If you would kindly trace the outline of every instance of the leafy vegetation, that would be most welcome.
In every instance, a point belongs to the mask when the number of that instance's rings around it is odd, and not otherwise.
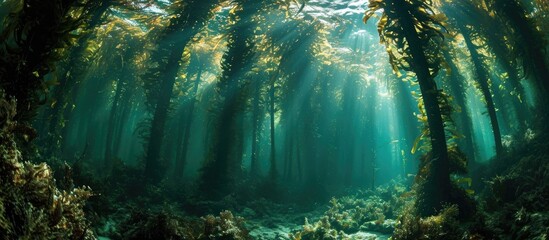
[[[546,190],[547,121],[548,117],[547,3],[540,0],[381,0],[359,1],[279,0],[168,0],[164,1],[86,0],[0,0],[0,141],[0,237],[8,239],[35,236],[42,238],[93,239],[102,236],[118,239],[251,239],[255,238],[310,239],[369,239],[393,234],[393,239],[447,239],[542,238],[547,225]]]

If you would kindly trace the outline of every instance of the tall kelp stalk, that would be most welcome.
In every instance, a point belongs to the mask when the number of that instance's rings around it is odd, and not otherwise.
[[[382,16],[378,24],[378,29],[381,41],[386,45],[391,64],[396,72],[402,69],[415,73],[419,84],[427,119],[428,132],[430,137],[431,149],[430,155],[426,165],[423,170],[427,171],[425,178],[420,185],[416,206],[421,216],[429,216],[435,214],[442,209],[445,204],[451,201],[450,193],[452,186],[450,179],[450,164],[443,117],[443,111],[440,106],[443,96],[435,83],[434,78],[437,74],[443,60],[440,50],[444,38],[440,15],[436,15],[431,8],[431,1],[407,0],[376,0],[370,2],[364,19],[366,23],[378,10],[383,9]]]
[[[251,111],[252,116],[251,119],[252,120],[251,155],[249,174],[252,179],[259,178],[261,174],[260,163],[262,123],[264,118],[264,106],[265,98],[263,93],[265,73],[261,72],[257,72],[258,78],[252,82],[250,87],[252,96]]]
[[[182,117],[183,121],[184,127],[182,127],[182,132],[179,132],[176,150],[174,167],[173,178],[177,184],[182,178],[185,165],[187,162],[187,158],[188,148],[190,143],[191,129],[194,117],[195,117],[195,110],[197,103],[196,104],[197,99],[196,98],[198,93],[199,87],[202,81],[202,75],[206,66],[208,62],[202,55],[202,57],[194,53],[191,57],[191,64],[197,67],[188,73],[196,72],[196,76],[192,84],[192,87],[189,93],[189,97],[188,101],[189,107],[184,110],[184,116]]]
[[[449,15],[454,23],[458,26],[459,29],[462,34],[467,47],[469,50],[472,63],[473,63],[477,86],[481,91],[485,101],[492,128],[496,150],[496,154],[500,157],[503,152],[503,148],[499,123],[496,113],[496,107],[493,99],[493,95],[490,87],[491,83],[488,73],[483,60],[485,57],[481,55],[479,51],[477,46],[472,42],[472,34],[473,34],[467,26],[462,24],[462,21],[454,18],[456,16]]]
[[[474,141],[474,135],[471,116],[469,112],[469,107],[467,104],[467,93],[463,90],[467,88],[467,83],[456,64],[457,60],[452,57],[455,53],[456,49],[451,46],[448,46],[448,50],[443,52],[447,65],[448,63],[449,70],[447,84],[450,93],[453,98],[454,102],[460,110],[457,114],[458,116],[455,124],[461,129],[462,137],[457,142],[466,155],[469,163],[475,163],[476,147]]]
[[[261,134],[260,123],[255,121],[264,118],[267,114],[269,118],[269,138],[270,142],[269,161],[269,169],[265,187],[271,189],[269,198],[277,195],[276,191],[278,176],[279,174],[277,166],[276,153],[277,148],[276,137],[276,127],[275,120],[278,109],[280,97],[279,86],[281,84],[280,71],[280,57],[277,44],[272,42],[268,33],[260,36],[261,40],[256,46],[258,51],[262,53],[258,58],[258,63],[252,68],[252,72],[257,77],[250,83],[250,91],[254,94],[252,97],[251,107],[253,116],[252,119],[255,129],[252,130],[254,135],[251,137],[258,140]],[[258,16],[261,28],[266,29],[274,28],[276,23],[270,22],[271,14],[278,14],[283,13],[271,0],[271,5],[264,5],[264,10]],[[252,149],[255,144],[255,148],[256,159],[252,159],[255,168],[250,171],[259,170],[258,146],[260,142],[256,143],[252,143]],[[260,172],[251,172],[251,176],[260,177]],[[255,181],[260,179],[250,179]],[[264,110],[264,112],[259,111]]]
[[[137,30],[121,25],[127,30],[124,32],[116,32],[110,33],[117,40],[112,42],[108,41],[104,43],[102,48],[104,52],[101,53],[104,59],[103,64],[109,64],[103,68],[108,70],[109,66],[114,67],[114,71],[110,71],[113,75],[114,79],[113,84],[115,86],[114,93],[109,112],[106,132],[104,157],[102,167],[102,173],[110,174],[113,167],[114,159],[118,157],[117,154],[120,147],[121,137],[128,115],[131,110],[132,106],[131,102],[137,89],[137,78],[138,72],[136,61],[140,49],[144,47],[146,43],[136,31]]]
[[[499,123],[496,113],[496,109],[492,93],[490,89],[490,82],[488,74],[484,66],[483,62],[482,57],[477,48],[472,42],[471,38],[470,33],[465,26],[459,26],[464,38],[466,45],[469,50],[474,67],[477,79],[476,83],[481,91],[484,98],[490,119],[491,124],[495,143],[496,153],[499,157],[503,152],[503,148]]]
[[[58,84],[57,80],[45,76],[55,70],[55,63],[65,56],[65,50],[76,42],[79,36],[77,30],[84,26],[91,13],[95,11],[97,1],[73,0],[58,0],[52,1],[26,0],[18,2],[12,11],[12,15],[5,20],[5,24],[0,37],[0,86],[5,92],[8,98],[16,98],[18,113],[16,120],[23,122],[28,122],[35,116],[37,107],[45,102],[51,86]]]
[[[54,82],[56,86],[53,89],[49,106],[44,111],[44,116],[48,120],[43,120],[38,130],[44,132],[45,136],[39,139],[43,146],[48,146],[44,151],[44,155],[49,156],[59,155],[62,146],[63,132],[62,130],[66,124],[66,111],[72,108],[71,98],[74,98],[75,91],[75,87],[91,62],[89,44],[90,40],[96,37],[96,33],[95,29],[105,21],[107,11],[113,4],[113,0],[102,0],[100,1],[95,1],[96,7],[90,13],[90,18],[83,22],[82,30],[76,43],[73,47],[69,49],[70,53],[61,63],[60,71],[56,74],[58,81]]]
[[[276,98],[276,82],[278,74],[274,73],[269,82],[269,106],[270,128],[270,140],[271,144],[270,153],[270,160],[269,177],[271,182],[275,182],[278,176],[277,164],[276,160],[275,127],[275,115],[277,110],[275,106]]]
[[[264,89],[263,104],[269,116],[269,137],[270,141],[269,164],[268,176],[265,188],[273,189],[273,191],[267,191],[269,197],[277,197],[279,186],[280,174],[279,169],[277,157],[277,151],[284,146],[277,141],[276,132],[281,132],[281,125],[275,123],[277,114],[280,111],[284,95],[282,91],[283,85],[289,80],[283,73],[283,67],[284,52],[291,46],[285,45],[285,41],[278,41],[282,38],[291,38],[289,32],[281,32],[282,28],[285,28],[286,24],[292,24],[285,21],[285,17],[288,13],[287,4],[276,0],[271,0],[264,3],[264,9],[258,17],[260,18],[260,28],[266,30],[260,43],[259,49],[264,53],[260,59],[264,69],[262,75],[264,79],[259,80]],[[283,173],[287,175],[288,166],[290,162],[284,161]],[[296,31],[296,29],[288,29],[291,31]]]
[[[176,186],[182,183],[183,178],[183,173],[187,165],[192,148],[189,146],[193,144],[192,140],[200,136],[191,137],[195,131],[193,126],[200,126],[199,122],[194,121],[201,113],[201,102],[207,104],[206,101],[201,101],[201,99],[208,99],[212,97],[202,92],[202,87],[213,89],[212,85],[207,81],[213,77],[212,73],[218,74],[220,68],[219,63],[222,55],[222,51],[218,49],[224,44],[221,44],[222,35],[218,35],[214,34],[215,22],[221,23],[221,17],[216,17],[216,19],[212,19],[208,25],[195,37],[196,41],[186,48],[184,55],[189,55],[190,61],[185,70],[186,73],[182,83],[179,84],[180,98],[183,103],[179,108],[177,114],[180,117],[172,124],[173,131],[176,135],[175,140],[170,143],[172,148],[169,145],[165,151],[168,155],[170,149],[175,148],[174,157],[174,167],[172,172],[173,178],[173,182]],[[206,135],[204,138],[204,145],[208,145]]]
[[[471,1],[460,1],[453,4],[459,9],[452,9],[461,15],[460,22],[467,22],[477,34],[483,38],[486,45],[490,48],[496,59],[495,60],[506,74],[507,78],[501,80],[507,85],[505,93],[510,95],[510,101],[500,102],[505,109],[505,112],[515,112],[516,123],[509,123],[514,131],[524,131],[527,127],[528,117],[531,113],[526,101],[526,97],[524,88],[521,83],[524,77],[520,73],[518,64],[518,60],[512,52],[516,52],[517,46],[511,43],[510,39],[507,31],[493,31],[493,29],[506,29],[505,24],[487,10]],[[446,8],[452,4],[444,4],[441,8],[442,12]],[[496,91],[500,88],[495,85],[492,89]],[[502,97],[502,94],[495,94],[495,97]],[[505,117],[509,114],[501,114]]]
[[[535,22],[526,11],[521,1],[517,0],[500,1],[496,0],[491,0],[487,2],[497,17],[501,19],[510,29],[509,33],[511,33],[513,45],[516,46],[516,58],[522,62],[524,72],[532,79],[538,91],[538,98],[540,101],[540,107],[546,109],[549,98],[549,62],[547,62],[546,49],[547,42],[544,38],[544,34],[540,31]]]
[[[485,38],[483,32],[489,32],[493,30],[479,26],[475,26],[472,16],[481,16],[486,15],[476,6],[467,1],[462,1],[455,3],[446,3],[442,8],[450,19],[450,21],[462,35],[466,46],[469,51],[475,76],[475,83],[483,95],[493,132],[496,153],[499,157],[503,153],[503,149],[500,125],[496,112],[496,105],[494,99],[494,94],[491,86],[494,85],[494,81],[490,79],[489,68],[486,62],[487,57],[480,51],[482,48],[495,49],[501,54],[502,50],[506,46],[499,46],[506,43],[492,44],[486,44],[490,42]],[[510,76],[517,73],[507,60],[500,60],[504,62],[503,66]],[[514,82],[520,86],[516,76],[508,80]],[[483,44],[480,46],[475,45],[474,40]],[[494,20],[488,19],[482,22],[488,22]],[[514,102],[518,102],[518,99],[510,99]],[[524,105],[517,108],[526,108]],[[505,105],[501,100],[500,105]],[[516,121],[521,121],[520,116]],[[496,98],[502,94],[496,94]],[[500,56],[503,58],[506,56]],[[495,38],[495,36],[490,37]]]
[[[170,19],[168,26],[155,36],[155,48],[151,55],[151,67],[143,77],[144,79],[147,96],[147,100],[152,116],[150,127],[146,141],[145,168],[145,177],[153,183],[157,183],[162,179],[165,165],[161,159],[161,151],[164,140],[164,131],[170,107],[170,102],[172,98],[172,94],[183,53],[186,47],[193,38],[204,26],[207,21],[213,14],[213,10],[219,2],[218,0],[196,0],[176,3],[177,8],[175,16]]]
[[[281,124],[284,128],[286,133],[284,149],[291,152],[285,157],[286,173],[286,177],[300,180],[309,179],[313,182],[316,177],[313,169],[305,174],[304,161],[306,149],[311,148],[315,143],[309,140],[306,145],[299,144],[305,139],[304,130],[311,126],[312,122],[299,121],[308,113],[306,103],[310,95],[311,81],[309,74],[316,71],[315,67],[306,63],[312,63],[316,60],[312,52],[312,48],[315,42],[319,40],[317,32],[319,26],[316,22],[292,20],[283,28],[277,28],[269,36],[279,47],[279,55],[281,56],[279,68],[282,76],[287,79],[282,85],[281,108]]]
[[[365,103],[368,106],[365,113],[361,117],[361,122],[364,127],[360,134],[362,139],[366,139],[365,142],[366,147],[361,151],[361,161],[359,169],[362,184],[359,186],[372,189],[376,188],[375,187],[375,161],[377,160],[377,156],[376,139],[374,138],[376,129],[371,126],[375,126],[375,119],[377,115],[376,111],[376,107],[379,103],[379,99],[375,95],[379,90],[379,86],[371,85],[366,88],[365,95]],[[369,172],[372,174],[365,174]]]
[[[213,135],[208,158],[203,166],[201,180],[201,191],[206,197],[216,198],[224,196],[228,193],[234,182],[234,176],[238,175],[241,167],[241,155],[232,148],[233,144],[238,147],[239,141],[243,143],[242,134],[238,129],[239,121],[238,116],[242,109],[245,93],[242,88],[250,82],[247,75],[256,59],[254,55],[254,25],[253,16],[261,10],[262,3],[250,0],[239,0],[234,2],[235,6],[229,17],[231,25],[228,34],[228,45],[222,61],[222,74],[216,84],[217,95],[215,101],[216,105]]]

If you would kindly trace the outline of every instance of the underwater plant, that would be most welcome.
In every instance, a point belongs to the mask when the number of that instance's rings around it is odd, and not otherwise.
[[[399,219],[399,223],[401,227],[396,228],[394,235],[391,237],[394,239],[443,239],[454,240],[463,239],[462,235],[459,229],[459,223],[457,219],[458,211],[457,206],[453,205],[445,208],[436,215],[430,216],[426,218],[420,218],[417,214],[413,213],[412,207],[409,207]]]
[[[443,33],[445,29],[442,25],[442,15],[435,15],[431,1],[401,0],[376,0],[370,2],[364,18],[365,24],[379,9],[383,10],[378,26],[381,42],[385,44],[390,58],[389,60],[394,70],[398,74],[401,69],[415,73],[421,90],[421,97],[425,110],[431,146],[431,155],[429,161],[430,169],[418,200],[420,212],[423,216],[431,215],[442,209],[443,204],[449,201],[450,178],[448,150],[443,119],[443,112],[440,106],[442,90],[438,89],[434,78],[440,69],[443,59],[440,49],[444,38]]]
[[[291,239],[296,240],[311,240],[320,239],[325,240],[348,239],[344,232],[333,229],[332,228],[327,217],[322,217],[320,220],[313,224],[310,224],[306,218],[303,228],[303,231],[297,232],[299,233],[289,235]]]
[[[59,155],[62,147],[63,132],[62,130],[68,120],[66,114],[67,111],[74,101],[73,97],[69,93],[76,90],[81,76],[93,62],[93,58],[89,57],[96,46],[92,41],[97,35],[97,28],[106,22],[108,9],[114,4],[114,0],[102,0],[88,3],[95,5],[90,10],[87,18],[81,20],[80,32],[77,38],[68,50],[66,56],[60,59],[55,74],[57,82],[53,82],[56,87],[51,90],[49,97],[49,107],[45,109],[44,116],[47,116],[48,120],[43,122],[42,128],[48,129],[48,135],[38,140],[44,143],[56,143],[44,149],[44,155]]]
[[[37,109],[45,100],[51,87],[60,83],[55,79],[45,77],[56,69],[56,63],[65,57],[66,50],[75,43],[79,36],[78,31],[94,10],[99,6],[98,1],[76,0],[65,1],[57,0],[51,2],[31,0],[7,2],[11,13],[3,23],[3,27],[0,36],[0,87],[7,96],[17,99],[18,109],[17,121],[30,122],[36,114]]]
[[[318,221],[311,224],[306,218],[302,230],[290,235],[291,239],[354,239],[353,236],[358,236],[363,233],[374,232],[386,234],[392,234],[395,229],[396,222],[395,219],[403,213],[404,207],[409,205],[414,200],[403,185],[399,181],[394,181],[390,183],[379,187],[374,190],[363,191],[353,195],[345,196],[338,198],[331,198],[329,208]]]
[[[229,211],[223,211],[219,213],[219,216],[209,215],[197,219],[180,216],[165,212],[155,213],[146,211],[134,210],[127,219],[120,223],[118,229],[111,236],[116,239],[123,239],[148,240],[159,239],[174,240],[181,239],[204,240],[246,240],[251,239],[244,225],[244,220],[240,217],[236,217]]]
[[[223,56],[221,64],[222,72],[220,77],[216,84],[215,108],[214,112],[219,119],[214,126],[211,150],[202,170],[201,183],[204,193],[212,197],[218,198],[227,194],[233,186],[234,182],[233,176],[239,175],[241,170],[240,166],[242,161],[231,145],[227,144],[235,139],[241,144],[242,140],[239,129],[237,116],[244,104],[244,87],[250,80],[247,74],[251,69],[252,62],[256,60],[254,55],[255,37],[253,16],[261,10],[262,3],[250,0],[237,0],[233,11],[229,17],[231,25],[228,38],[228,47]]]
[[[212,16],[214,8],[218,4],[218,0],[192,1],[178,4],[175,15],[178,16],[171,19],[168,26],[155,36],[156,44],[151,59],[151,66],[144,77],[145,87],[147,90],[147,103],[152,115],[150,126],[146,141],[145,173],[145,177],[153,183],[157,183],[162,179],[163,169],[161,158],[161,152],[164,135],[166,122],[169,117],[170,102],[173,95],[173,91],[178,70],[179,63],[182,59],[182,55],[187,45],[205,24],[208,19]]]
[[[487,69],[483,60],[487,58],[480,51],[479,47],[472,42],[478,37],[478,33],[473,32],[470,27],[471,23],[463,21],[462,18],[467,15],[472,8],[469,2],[465,1],[462,3],[453,3],[458,6],[451,5],[450,10],[445,12],[452,24],[458,28],[463,37],[465,43],[470,54],[471,60],[473,64],[475,73],[476,85],[482,93],[490,119],[491,124],[494,137],[495,146],[497,155],[501,155],[504,151],[502,141],[500,126],[496,113],[496,109],[491,88],[492,82],[488,73],[489,70]],[[460,6],[457,4],[463,4]]]
[[[515,58],[522,62],[522,66],[524,73],[532,79],[538,92],[537,96],[543,105],[547,103],[549,87],[549,65],[546,54],[547,39],[543,32],[541,32],[534,19],[530,17],[521,1],[515,0],[503,1],[491,0],[487,4],[494,10],[495,15],[510,28],[516,50],[514,52]]]
[[[350,1],[300,0],[98,0],[0,0],[0,185],[0,239],[407,239],[547,239],[548,166],[547,55],[546,24],[549,6],[544,0],[374,0]]]
[[[15,139],[17,135],[21,135],[21,130],[28,127],[16,121],[16,100],[6,100],[4,93],[0,93],[0,239],[95,239],[94,233],[84,215],[83,207],[87,199],[93,195],[89,187],[72,188],[67,190],[61,190],[56,187],[51,168],[45,163],[35,164],[24,160]]]

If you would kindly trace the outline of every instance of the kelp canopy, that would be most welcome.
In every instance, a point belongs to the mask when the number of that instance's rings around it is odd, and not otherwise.
[[[156,235],[168,239],[290,239],[367,239],[394,234],[392,239],[482,239],[547,237],[547,191],[547,126],[549,110],[549,62],[547,41],[549,6],[544,0],[338,0],[159,0],[4,0],[0,2],[0,150],[0,238],[91,239],[102,236],[118,239],[148,239]],[[301,227],[304,216],[314,221]],[[493,209],[493,204],[506,204],[504,209]]]

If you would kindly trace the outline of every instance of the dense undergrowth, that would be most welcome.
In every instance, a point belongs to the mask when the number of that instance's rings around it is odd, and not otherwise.
[[[235,215],[242,215],[252,218],[268,218],[278,214],[288,216],[304,209],[288,203],[276,204],[263,198],[247,200],[234,194],[215,202],[188,195],[188,190],[175,191],[173,186],[154,186],[140,183],[141,172],[136,168],[127,166],[119,162],[113,167],[113,172],[102,177],[90,172],[84,156],[78,157],[70,164],[62,163],[54,158],[47,159],[57,168],[56,181],[50,167],[44,163],[37,164],[26,161],[18,147],[18,142],[28,140],[25,133],[33,130],[12,120],[16,110],[13,101],[0,99],[0,173],[0,239],[95,239],[98,235],[107,236],[113,239],[253,239],[243,218]],[[371,191],[359,191],[351,195],[332,198],[323,214],[318,212],[309,219],[319,219],[311,222],[306,218],[301,230],[287,232],[288,239],[376,239],[370,232],[392,235],[392,239],[547,239],[549,231],[549,185],[549,137],[545,134],[531,135],[515,142],[505,155],[474,171],[490,177],[484,179],[485,189],[473,196],[479,209],[472,218],[462,219],[458,205],[449,205],[437,215],[425,218],[418,217],[414,207],[415,190],[408,191],[401,183],[394,182]],[[243,183],[243,189],[250,185]]]
[[[332,198],[330,201],[330,207],[318,221],[311,223],[306,218],[302,231],[290,234],[291,238],[296,240],[307,239],[360,239],[369,237],[364,233],[371,232],[375,232],[383,234],[390,234],[394,231],[395,223],[395,219],[401,214],[406,203],[412,201],[411,195],[407,194],[407,190],[403,185],[394,181],[389,184],[376,188],[375,190],[361,191],[355,194],[338,198]]]
[[[13,120],[17,113],[15,101],[5,100],[2,93],[0,99],[0,239],[96,239],[84,215],[83,206],[92,193],[89,187],[72,188],[64,190],[57,187],[50,167],[46,163],[35,164],[25,160],[20,151],[17,142],[26,140],[26,132],[32,131],[30,127],[20,124]]]
[[[492,173],[496,175],[486,180],[487,186],[480,200],[487,215],[487,225],[499,236],[506,239],[547,239],[549,235],[549,207],[547,203],[549,199],[549,136],[545,134],[539,134],[516,144],[511,150],[509,154],[495,162],[493,168],[502,170]]]
[[[473,216],[465,219],[460,216],[460,208],[456,205],[449,205],[437,215],[425,218],[419,217],[413,201],[414,190],[405,193],[403,186],[396,185],[380,188],[375,192],[369,192],[365,195],[359,194],[331,200],[331,207],[318,222],[310,223],[306,221],[303,230],[292,235],[292,239],[376,239],[371,236],[357,234],[362,231],[371,232],[384,232],[392,234],[392,239],[538,239],[547,239],[549,235],[549,214],[548,210],[549,194],[548,184],[549,178],[549,137],[544,134],[533,136],[529,130],[527,136],[513,146],[505,156],[495,159],[492,164],[485,166],[480,171],[494,175],[484,179],[484,189],[474,196],[478,209]],[[386,217],[395,218],[394,224],[388,226]]]

